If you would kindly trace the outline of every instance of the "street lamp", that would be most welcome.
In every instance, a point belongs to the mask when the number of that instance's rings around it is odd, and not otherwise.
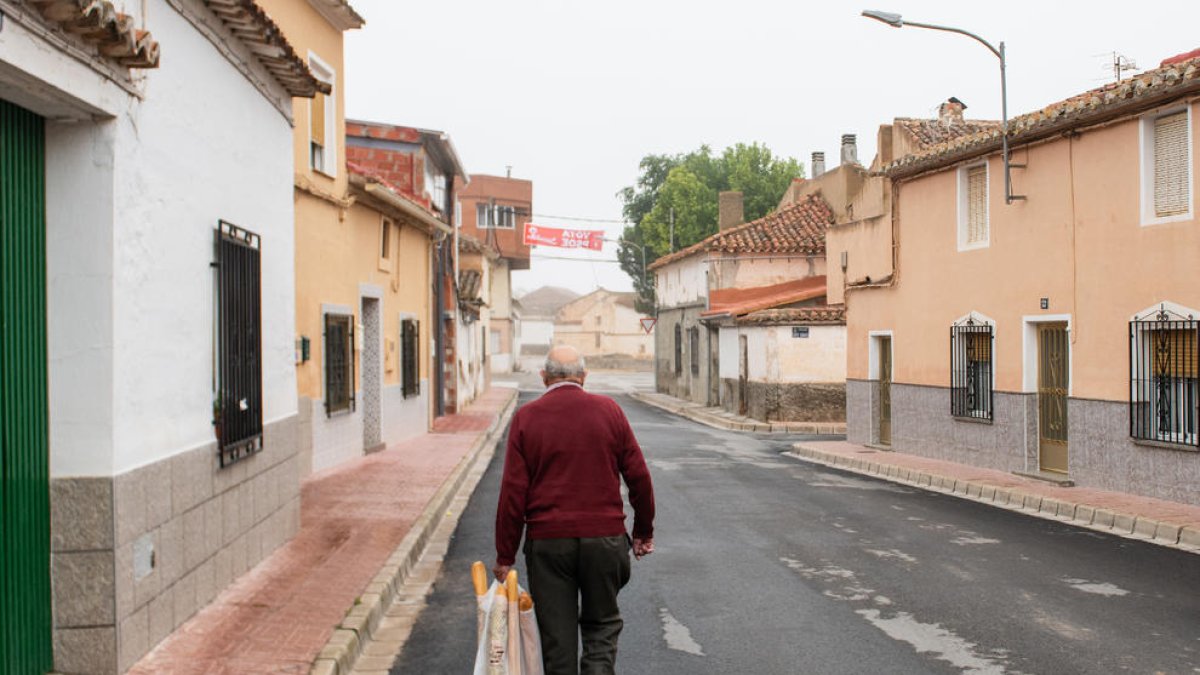
[[[895,28],[901,28],[907,26],[962,34],[975,40],[989,49],[1000,60],[1000,67],[1002,98],[1002,151],[1004,163],[1006,204],[1010,204],[1015,199],[1022,199],[1026,197],[1012,194],[1011,183],[1008,135],[1005,44],[1002,40],[996,47],[974,33],[958,28],[903,20],[901,14],[872,10],[863,10],[862,16],[879,21]]]

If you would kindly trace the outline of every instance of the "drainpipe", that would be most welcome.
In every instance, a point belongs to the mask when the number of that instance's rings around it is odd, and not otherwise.
[[[435,332],[435,361],[433,370],[434,380],[435,415],[439,417],[445,415],[445,379],[444,375],[445,361],[445,343],[446,339],[443,319],[444,291],[445,249],[446,243],[453,240],[449,237],[443,237],[440,242],[435,243],[432,253],[434,274],[433,285],[434,304],[432,312]]]

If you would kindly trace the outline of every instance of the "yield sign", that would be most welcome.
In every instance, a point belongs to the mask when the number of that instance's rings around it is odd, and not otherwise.
[[[641,317],[640,322],[641,326],[646,333],[650,334],[657,322],[657,318],[653,317]]]

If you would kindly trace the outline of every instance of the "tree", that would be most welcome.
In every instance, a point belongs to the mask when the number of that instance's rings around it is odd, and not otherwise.
[[[717,231],[718,192],[737,189],[743,193],[746,221],[762,218],[773,210],[794,178],[803,176],[803,166],[793,158],[776,158],[765,145],[740,143],[726,149],[717,157],[707,145],[686,154],[645,156],[639,163],[640,172],[636,184],[623,189],[617,194],[623,203],[623,217],[632,224],[624,229],[618,251],[620,266],[632,279],[638,295],[637,307],[642,313],[653,314],[655,307],[653,277],[645,274],[643,256],[647,265],[658,258],[701,241]]]

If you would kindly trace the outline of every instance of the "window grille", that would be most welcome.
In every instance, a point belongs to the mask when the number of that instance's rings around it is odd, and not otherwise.
[[[218,443],[221,467],[227,466],[262,450],[261,297],[261,239],[258,235],[221,220],[215,232],[216,263],[217,365],[217,388],[214,398],[214,422]]]
[[[693,376],[699,376],[700,353],[699,342],[699,332],[698,328],[694,327],[688,330],[690,361],[690,369]]]
[[[951,326],[951,414],[956,417],[989,420],[993,420],[993,363],[994,343],[993,326],[967,320],[966,324]]]
[[[674,328],[674,371],[677,375],[682,373],[682,328],[681,324],[676,324]]]
[[[355,407],[354,384],[354,327],[352,315],[325,314],[325,365],[326,387],[325,405],[327,416],[344,411],[353,411]]]
[[[1200,398],[1197,386],[1197,357],[1200,352],[1200,333],[1196,319],[1175,317],[1166,310],[1159,310],[1150,319],[1130,321],[1130,365],[1131,369],[1130,406],[1130,434],[1132,438],[1193,446],[1200,445],[1197,430],[1197,420],[1200,416]]]
[[[403,398],[409,398],[420,394],[419,364],[419,321],[414,319],[403,319],[401,323],[401,342],[402,394]]]
[[[987,165],[981,165],[967,169],[967,193],[968,203],[967,226],[967,244],[982,244],[988,241],[987,184]]]
[[[1186,213],[1189,209],[1188,199],[1190,181],[1188,159],[1188,115],[1186,110],[1157,118],[1154,122],[1154,204],[1156,217],[1164,217]]]

